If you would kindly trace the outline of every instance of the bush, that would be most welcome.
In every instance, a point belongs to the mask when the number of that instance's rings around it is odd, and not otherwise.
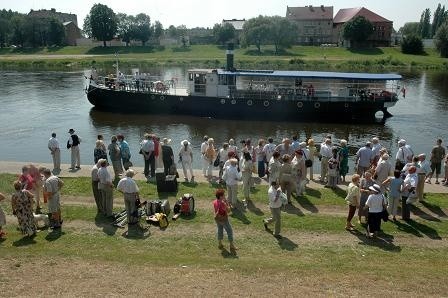
[[[413,35],[414,36],[405,37],[402,42],[401,45],[401,49],[402,53],[409,54],[414,54],[418,55],[423,53],[424,51],[423,44],[421,38],[417,36]]]

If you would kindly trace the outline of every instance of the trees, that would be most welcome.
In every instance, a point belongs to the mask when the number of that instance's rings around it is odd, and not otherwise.
[[[431,13],[429,7],[422,12],[422,13],[419,25],[419,34],[423,39],[432,37],[431,36],[431,26],[430,21]]]
[[[366,42],[369,37],[373,32],[373,25],[365,17],[361,16],[357,16],[351,20],[346,23],[343,28],[343,38],[350,41],[350,46],[353,47],[359,46]]]
[[[153,29],[154,38],[160,43],[160,39],[163,35],[163,33],[164,33],[162,24],[158,21],[157,20],[154,24]]]
[[[283,48],[287,48],[291,46],[294,42],[297,36],[297,24],[292,22],[284,17],[275,16],[271,18],[271,22],[270,31],[271,39],[275,47],[275,54],[279,54],[279,49]]]
[[[399,33],[400,31],[403,35],[404,36],[419,35],[419,23],[417,22],[407,22],[400,28]]]
[[[152,33],[150,21],[150,17],[143,13],[137,14],[134,20],[133,30],[135,39],[139,40],[141,41],[143,46],[145,46],[145,44],[149,39],[150,38]]]
[[[414,54],[418,55],[423,53],[423,45],[422,41],[420,37],[416,35],[412,35],[404,37],[401,43],[401,51],[406,54]]]
[[[112,40],[115,35],[117,31],[117,19],[115,14],[112,9],[105,5],[101,4],[94,4],[84,22],[84,31],[88,26],[87,32],[91,32],[90,36],[99,40],[103,41],[104,48],[106,46],[106,41]]]
[[[446,58],[448,58],[448,20],[446,20],[438,29],[435,35],[435,44],[437,49],[440,53],[441,57]]]
[[[59,46],[63,45],[65,37],[65,32],[63,24],[59,21],[57,19],[51,18],[49,22],[48,37],[48,45],[54,45]]]
[[[261,52],[261,45],[265,44],[269,41],[270,37],[270,27],[271,23],[268,17],[259,15],[261,16],[250,19],[245,22],[243,26],[242,37],[242,42],[244,46],[255,45],[257,48],[258,52]]]
[[[122,41],[126,43],[126,46],[128,46],[130,42],[133,37],[133,29],[134,17],[130,15],[129,16],[123,13],[119,13],[115,16],[117,16],[117,30],[118,38],[119,36],[122,40]]]
[[[225,23],[224,25],[219,24],[215,24],[213,28],[213,35],[217,44],[224,44],[229,41],[235,38],[236,33],[235,29],[233,25],[229,23]]]

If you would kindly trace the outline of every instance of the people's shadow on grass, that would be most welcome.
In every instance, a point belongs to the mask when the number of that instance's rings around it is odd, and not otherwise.
[[[421,204],[432,212],[436,214],[440,217],[448,217],[448,215],[438,206],[425,201],[420,201]]]
[[[299,246],[288,238],[283,236],[281,239],[277,239],[277,242],[280,248],[283,250],[293,251],[297,249],[298,247]]]
[[[145,227],[139,224],[134,224],[136,225],[128,225],[128,229],[123,234],[122,232],[122,236],[128,239],[136,240],[140,240],[148,238],[151,234],[150,231],[149,226]]]
[[[251,212],[258,216],[262,216],[264,215],[264,211],[263,213],[258,207],[256,207],[252,200],[247,200],[247,209]]]
[[[53,229],[50,233],[49,232],[45,238],[48,242],[52,242],[58,240],[61,236],[65,235],[65,232],[61,231],[61,229]]]
[[[35,244],[36,242],[33,236],[32,237],[28,236],[26,236],[16,241],[14,241],[12,245],[16,247],[21,247]]]
[[[246,217],[244,207],[241,202],[238,201],[237,205],[232,208],[232,212],[230,216],[233,218],[240,220],[242,223],[247,225],[251,223],[251,221]]]
[[[304,213],[298,208],[292,204],[287,204],[286,206],[285,204],[283,211],[289,214],[291,214],[299,216],[304,216]]]
[[[392,235],[384,233],[385,232],[380,232],[377,237],[369,238],[366,235],[366,234],[358,230],[353,230],[355,231],[350,231],[351,234],[355,236],[360,240],[359,244],[377,247],[383,250],[393,252],[401,252],[401,247],[394,244],[393,242],[394,238]]]
[[[107,218],[103,215],[99,213],[97,213],[97,214],[95,217],[95,225],[98,227],[102,228],[102,230],[106,235],[111,236],[115,235],[116,231],[117,231],[117,227],[112,224],[113,223],[113,219],[109,218]]]
[[[432,228],[431,227],[418,222],[412,219],[410,219],[406,221],[407,224],[416,230],[425,235],[431,239],[436,240],[440,240],[442,239],[436,230]]]
[[[232,252],[226,249],[227,248],[222,248],[221,250],[221,254],[223,258],[230,259],[238,259],[238,255],[237,255],[236,251]]]
[[[323,197],[322,196],[322,194],[318,189],[314,188],[311,188],[307,187],[305,191],[306,191],[306,194],[312,197],[319,198]]]
[[[423,234],[421,233],[413,227],[407,224],[400,221],[391,221],[397,228],[399,230],[418,237],[423,237]]]
[[[296,196],[296,201],[305,209],[312,213],[318,213],[318,209],[315,206],[307,197],[308,196],[302,195],[304,196]]]
[[[408,207],[412,212],[412,213],[421,218],[429,221],[433,221],[440,222],[440,219],[432,215],[427,213],[415,205],[407,205],[410,207]]]

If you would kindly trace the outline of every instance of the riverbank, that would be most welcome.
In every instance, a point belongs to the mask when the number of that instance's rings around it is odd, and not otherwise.
[[[411,220],[383,223],[382,232],[377,239],[365,238],[365,225],[354,222],[356,228],[352,233],[344,230],[347,208],[344,201],[345,191],[340,188],[332,190],[310,185],[305,196],[293,197],[293,202],[282,211],[282,239],[274,238],[271,230],[266,232],[261,221],[271,214],[266,199],[267,185],[261,182],[251,193],[247,209],[239,206],[230,217],[238,250],[236,254],[229,253],[227,239],[224,250],[218,250],[211,202],[217,184],[206,180],[195,183],[179,183],[179,193],[157,194],[155,183],[146,183],[137,176],[142,199],[164,198],[169,200],[172,207],[181,193],[193,193],[195,198],[195,212],[192,216],[179,218],[163,230],[141,221],[142,228],[120,229],[111,225],[110,221],[97,213],[91,193],[90,166],[84,164],[78,172],[68,172],[68,165],[63,165],[62,213],[64,221],[62,231],[41,230],[34,238],[22,237],[16,229],[18,221],[12,215],[9,202],[0,202],[7,216],[7,238],[0,241],[0,253],[2,260],[0,279],[3,294],[8,297],[29,296],[31,288],[33,295],[94,296],[102,293],[109,296],[150,296],[160,287],[160,276],[165,280],[171,295],[194,296],[223,296],[234,297],[247,295],[271,297],[300,295],[318,297],[338,296],[399,295],[411,289],[414,296],[443,296],[448,290],[447,263],[442,261],[448,252],[448,208],[446,194],[428,194],[425,201],[413,206]],[[15,175],[0,173],[0,191],[6,194]],[[16,173],[24,163],[0,162],[0,171]],[[123,195],[114,191],[115,211],[123,209]],[[415,288],[415,280],[402,272],[415,272],[426,280]],[[232,280],[230,288],[227,280]],[[376,281],[367,285],[369,280]]]
[[[115,62],[115,53],[119,53],[120,67],[125,68],[137,67],[144,69],[160,66],[168,67],[172,66],[191,67],[222,67],[225,63],[225,49],[219,46],[209,45],[194,45],[187,48],[171,47],[73,47],[22,49],[0,49],[0,68],[14,70],[78,70],[89,68],[95,60],[96,68],[112,69]],[[399,69],[425,69],[444,70],[448,69],[448,59],[442,57],[433,49],[427,49],[425,55],[410,55],[401,53],[400,48],[394,47],[352,50],[344,48],[332,47],[294,46],[275,56],[272,46],[264,46],[261,53],[250,47],[245,49],[241,48],[235,50],[235,66],[239,68],[302,69],[354,70],[375,71],[393,71]]]

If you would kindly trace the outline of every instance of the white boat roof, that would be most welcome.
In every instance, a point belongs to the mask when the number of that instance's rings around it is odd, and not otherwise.
[[[264,77],[272,77],[295,78],[300,79],[304,78],[325,79],[334,79],[357,80],[401,80],[403,76],[396,74],[357,73],[341,72],[331,72],[309,71],[284,71],[262,70],[250,71],[252,70],[244,70],[230,71],[219,69],[217,71],[218,75],[238,76],[257,77],[255,76]]]

